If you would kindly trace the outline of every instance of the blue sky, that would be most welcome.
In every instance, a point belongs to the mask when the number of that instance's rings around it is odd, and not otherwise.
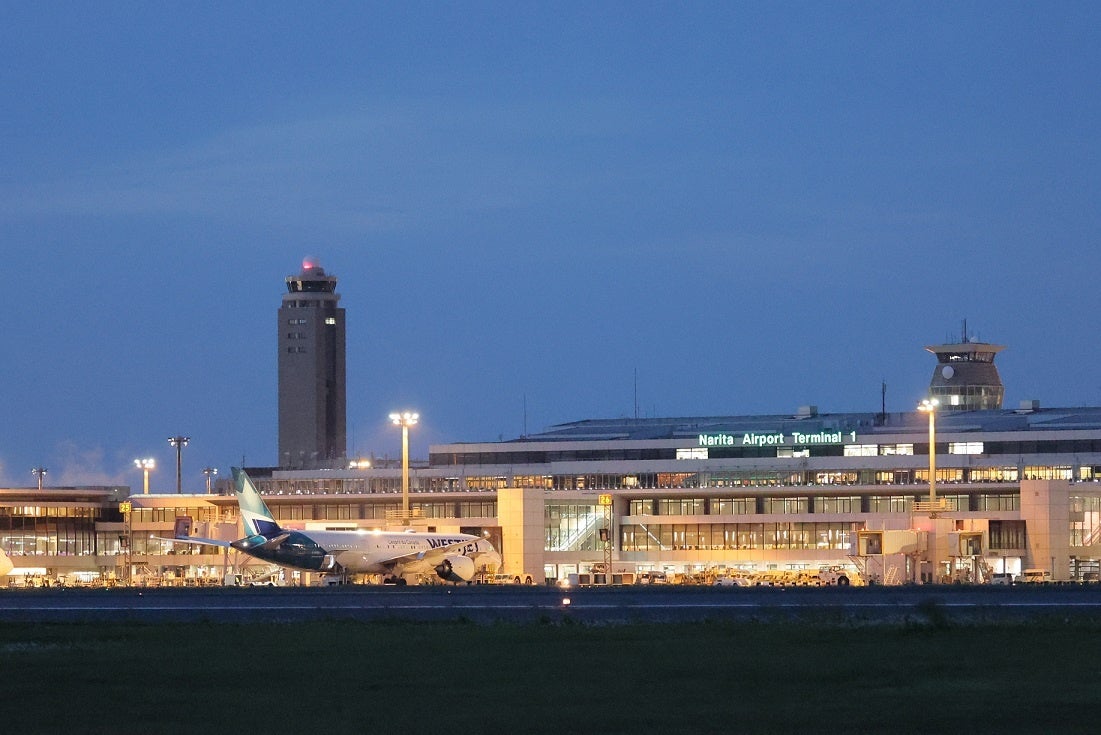
[[[6,348],[0,366],[0,482],[30,486],[32,465],[46,465],[49,484],[140,483],[134,457],[158,458],[153,490],[174,488],[173,434],[192,436],[184,455],[184,488],[201,489],[200,467],[273,464],[276,452],[276,314],[286,278],[311,254],[338,278],[348,325],[348,437],[359,454],[397,457],[401,438],[385,416],[409,406],[424,417],[410,438],[414,456],[426,456],[429,443],[506,439],[570,420],[634,415],[650,416],[790,412],[807,403],[826,411],[878,411],[883,380],[889,410],[910,410],[923,395],[936,362],[922,347],[957,336],[966,317],[973,337],[1009,346],[998,359],[1009,406],[1034,398],[1046,405],[1101,405],[1101,340],[1097,339],[1101,166],[1101,7],[1094,3],[326,3],[3,3],[0,27],[0,241],[5,267]]]

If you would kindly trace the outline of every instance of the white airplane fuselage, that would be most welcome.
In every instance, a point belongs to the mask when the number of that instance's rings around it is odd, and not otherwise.
[[[476,568],[500,564],[500,557],[489,542],[477,536],[462,534],[403,532],[279,529],[278,533],[248,537],[232,543],[233,547],[262,560],[307,571],[331,572],[341,570],[355,574],[384,574],[399,576],[404,574],[433,572],[445,576],[438,568],[446,562],[447,570],[454,568],[461,578],[468,579]]]

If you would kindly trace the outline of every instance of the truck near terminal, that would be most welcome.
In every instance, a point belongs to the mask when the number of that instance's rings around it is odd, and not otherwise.
[[[818,574],[819,584],[823,586],[848,586],[861,584],[859,577],[855,573],[840,566],[829,566],[819,570]]]
[[[1037,584],[1050,583],[1052,580],[1050,571],[1040,568],[1028,568],[1023,570],[1023,573],[1019,580],[1022,583]]]

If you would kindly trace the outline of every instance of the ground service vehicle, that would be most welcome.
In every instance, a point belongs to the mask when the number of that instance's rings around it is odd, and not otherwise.
[[[714,586],[749,586],[750,582],[745,576],[725,575],[716,577],[713,583]]]
[[[794,576],[787,571],[781,570],[764,570],[753,575],[751,582],[755,586],[790,586],[794,581]]]
[[[488,584],[495,584],[499,585],[504,584],[523,584],[530,585],[534,584],[534,580],[530,574],[524,575],[504,573],[496,573],[487,576],[485,582]]]
[[[836,566],[832,566],[827,568],[819,570],[818,576],[821,584],[824,585],[849,586],[855,583],[854,575],[842,567]]]
[[[1020,580],[1023,583],[1047,583],[1051,581],[1051,574],[1047,569],[1034,568],[1029,569],[1025,569]]]

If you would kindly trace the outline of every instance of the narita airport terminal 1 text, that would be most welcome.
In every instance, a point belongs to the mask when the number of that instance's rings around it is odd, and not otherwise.
[[[813,433],[789,432],[756,432],[740,434],[700,434],[698,438],[699,446],[705,447],[762,446],[798,446],[832,444],[839,444],[846,441],[855,443],[857,438],[856,432],[825,431]]]

